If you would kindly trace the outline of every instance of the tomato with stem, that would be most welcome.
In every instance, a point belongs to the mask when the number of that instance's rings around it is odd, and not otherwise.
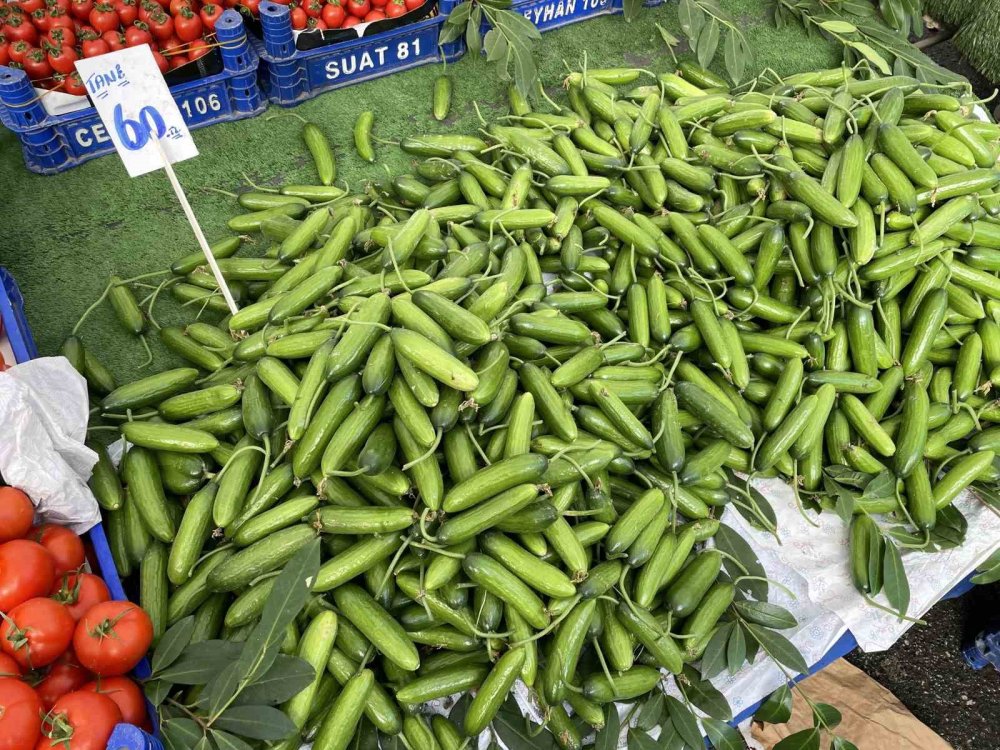
[[[35,687],[46,711],[50,710],[61,697],[69,693],[82,689],[92,678],[89,672],[80,665],[72,651],[67,651],[56,662],[52,664],[45,676]]]
[[[180,12],[174,19],[174,25],[176,36],[183,42],[191,42],[202,37],[204,26],[201,17],[189,8],[183,8]]]
[[[92,573],[66,573],[58,579],[52,589],[51,597],[66,606],[74,620],[78,621],[93,606],[111,599],[110,592],[107,586],[99,576]]]
[[[90,24],[94,29],[100,33],[117,29],[119,25],[119,16],[111,5],[104,3],[98,3],[91,11],[89,15]]]
[[[371,10],[371,4],[370,0],[347,0],[346,9],[349,14],[361,19]]]
[[[0,625],[0,648],[15,659],[23,668],[36,669],[51,664],[65,652],[73,638],[76,624],[65,606],[52,599],[39,597],[26,601],[9,611]]]
[[[211,31],[214,31],[216,23],[223,13],[223,7],[215,3],[207,3],[201,7],[199,12],[203,25]]]
[[[37,527],[33,527],[29,533],[28,538],[41,544],[51,555],[54,563],[56,576],[76,570],[85,563],[85,552],[82,541],[76,534],[66,527],[53,524],[43,524]],[[53,68],[59,72],[69,73],[73,70],[72,66],[67,70],[62,70],[53,63]]]
[[[42,734],[47,740],[46,747],[59,747],[68,750],[104,750],[114,728],[122,719],[122,714],[116,703],[108,696],[89,691],[74,691],[60,698],[45,717],[42,723]]]
[[[138,7],[135,0],[117,0],[114,4],[114,8],[119,17],[122,27],[127,27],[136,21],[138,17]]]
[[[339,0],[328,0],[321,13],[321,17],[325,22],[329,28],[339,28],[343,23],[347,14]]]
[[[148,614],[135,604],[124,601],[111,601],[98,604],[91,608],[77,624],[73,637],[73,646],[81,664],[94,673],[103,676],[115,676],[127,673],[143,658],[152,643],[153,627]]]

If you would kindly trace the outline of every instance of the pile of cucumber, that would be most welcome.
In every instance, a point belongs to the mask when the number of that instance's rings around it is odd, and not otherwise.
[[[709,72],[688,65],[652,80],[636,69],[592,70],[569,75],[562,111],[538,112],[512,90],[511,113],[477,134],[403,137],[400,146],[419,160],[412,172],[349,194],[335,187],[333,153],[315,125],[305,135],[323,184],[244,193],[230,227],[236,235],[256,233],[264,257],[241,256],[239,235],[213,248],[242,309],[232,317],[199,254],[178,259],[166,287],[191,310],[191,324],[158,330],[164,343],[189,364],[118,387],[76,338],[65,349],[93,386],[103,416],[132,445],[117,473],[104,452],[93,481],[120,573],[138,573],[143,605],[160,628],[194,613],[198,638],[241,639],[259,616],[275,573],[301,546],[321,535],[325,555],[307,612],[286,646],[327,671],[310,706],[297,705],[293,719],[318,750],[346,747],[363,718],[385,736],[402,732],[410,749],[455,748],[487,727],[518,677],[532,689],[558,743],[571,748],[604,719],[602,704],[636,699],[698,660],[718,628],[748,620],[747,589],[711,542],[728,503],[768,525],[768,514],[733,472],[790,479],[810,513],[852,501],[852,571],[860,591],[879,594],[886,541],[875,514],[906,528],[918,547],[963,488],[997,481],[1000,407],[990,400],[991,383],[1000,377],[1000,178],[998,125],[976,120],[958,92],[845,69],[804,73],[735,94]],[[425,721],[413,709],[427,701],[469,691],[476,693],[461,725]],[[127,283],[115,280],[110,299],[129,331],[146,332],[150,322]],[[861,487],[878,477],[889,490],[850,498],[824,481]],[[326,609],[336,612],[336,628],[308,629],[307,621]]]

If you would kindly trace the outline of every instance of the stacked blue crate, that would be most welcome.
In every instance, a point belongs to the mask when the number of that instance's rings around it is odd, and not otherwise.
[[[62,172],[92,158],[113,152],[114,146],[95,109],[91,107],[60,115],[49,115],[23,70],[0,66],[0,122],[17,135],[21,142],[26,166],[33,172],[48,174]],[[216,33],[223,70],[218,73],[172,86],[171,91],[189,128],[194,128],[255,116],[267,106],[258,84],[258,58],[248,39],[242,18],[236,10],[228,10],[217,20]]]
[[[261,80],[265,93],[270,100],[282,106],[294,106],[321,93],[429,63],[455,60],[465,52],[462,39],[439,46],[439,34],[450,11],[458,4],[458,0],[438,0],[437,14],[398,26],[390,21],[375,22],[389,26],[385,31],[301,50],[296,45],[288,6],[266,0],[258,6],[263,40],[255,40],[255,45],[262,62]]]

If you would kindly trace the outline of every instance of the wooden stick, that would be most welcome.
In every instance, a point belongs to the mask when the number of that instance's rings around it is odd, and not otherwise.
[[[231,313],[236,314],[239,309],[225,280],[205,236],[175,173],[161,142],[154,137],[153,140],[159,151],[164,165],[164,169],[180,204],[204,254]]]

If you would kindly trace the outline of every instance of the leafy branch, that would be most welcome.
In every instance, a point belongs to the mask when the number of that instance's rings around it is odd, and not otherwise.
[[[541,34],[533,23],[520,13],[509,10],[510,0],[467,0],[456,7],[449,15],[440,34],[439,43],[443,44],[454,41],[464,36],[470,52],[477,56],[485,49],[487,61],[499,65],[501,80],[513,80],[516,87],[525,97],[535,92],[539,85],[539,77],[533,51],[534,46],[541,38]],[[491,27],[483,36],[481,30],[484,19]]]
[[[231,750],[248,750],[252,746],[245,740],[266,742],[283,740],[297,733],[300,728],[278,707],[314,682],[315,670],[304,660],[278,653],[288,627],[305,605],[319,567],[319,540],[314,540],[295,555],[277,577],[258,621],[243,643],[224,640],[192,641],[195,630],[195,616],[184,617],[164,634],[152,656],[152,676],[145,686],[146,696],[158,707],[164,741],[168,750],[183,750],[216,747]]]
[[[723,56],[727,73],[734,84],[738,84],[744,76],[747,68],[753,58],[752,48],[742,31],[738,20],[722,8],[716,0],[680,0],[678,7],[678,16],[681,28],[701,67],[708,68],[715,57],[721,40],[723,29],[726,33],[723,45]]]
[[[913,76],[924,83],[945,85],[965,82],[962,77],[937,64],[926,55],[908,42],[905,35],[887,28],[871,18],[873,9],[870,4],[856,0],[835,3],[818,0],[775,0],[772,12],[776,27],[781,28],[790,21],[798,22],[810,33],[819,33],[843,46],[845,64],[852,65],[862,58],[882,73]],[[884,1],[881,6],[910,6],[912,0],[893,0],[892,4]],[[907,15],[908,22],[912,23],[912,15]]]

